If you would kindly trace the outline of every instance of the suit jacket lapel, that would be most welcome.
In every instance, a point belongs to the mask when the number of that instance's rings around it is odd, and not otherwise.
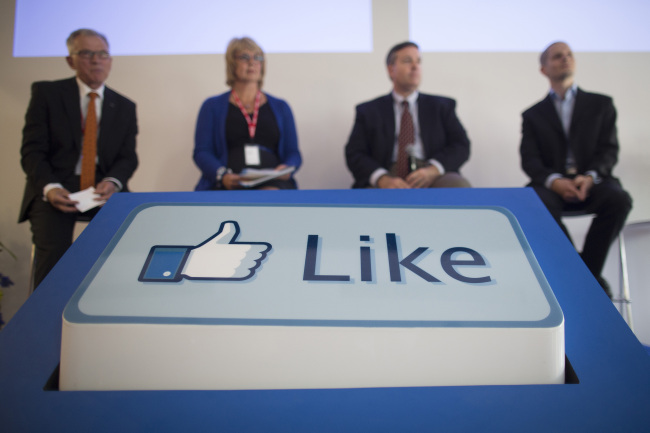
[[[378,108],[380,117],[379,122],[382,133],[381,132],[382,142],[379,147],[382,155],[380,159],[383,166],[388,167],[392,164],[392,160],[394,147],[396,129],[395,120],[394,103],[392,93],[380,98]]]
[[[108,144],[111,130],[111,125],[114,123],[116,114],[116,100],[114,92],[107,87],[105,87],[104,94],[104,98],[102,104],[102,108],[99,134],[97,144],[97,148],[99,163],[100,167],[103,160],[102,156],[108,151],[107,142]]]
[[[578,130],[576,128],[579,122],[587,107],[587,102],[585,98],[584,92],[578,88],[575,98],[575,102],[573,111],[572,116],[570,128],[570,137]]]
[[[552,98],[549,94],[542,102],[540,107],[542,111],[543,116],[549,121],[551,125],[561,136],[566,137],[562,123],[554,104]]]
[[[418,113],[417,113],[420,132],[420,137],[426,154],[429,154],[431,150],[430,147],[432,144],[432,134],[434,126],[431,119],[435,119],[432,112],[432,105],[430,104],[431,98],[428,98],[420,93],[417,100],[418,109]]]
[[[395,133],[396,129],[395,120],[394,103],[393,98],[391,93],[380,100],[380,115],[384,120],[383,125],[383,129],[386,136],[390,142],[392,148],[395,137]]]
[[[74,145],[80,152],[82,145],[82,117],[80,103],[80,95],[78,86],[75,78],[74,77],[64,82],[62,96],[65,112],[74,141]]]

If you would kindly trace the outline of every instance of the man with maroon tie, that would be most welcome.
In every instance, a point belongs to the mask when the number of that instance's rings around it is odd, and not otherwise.
[[[469,187],[470,183],[457,172],[469,158],[470,143],[466,133],[455,112],[455,100],[445,97],[425,94],[418,91],[421,75],[421,59],[418,46],[412,42],[405,42],[395,46],[389,51],[386,61],[388,74],[393,84],[392,93],[357,106],[355,123],[345,149],[346,163],[355,180],[353,187],[403,188],[456,187]]]

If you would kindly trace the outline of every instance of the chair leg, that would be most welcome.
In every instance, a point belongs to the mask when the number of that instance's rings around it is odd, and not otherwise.
[[[34,290],[35,270],[35,244],[32,243],[31,249],[30,266],[29,282],[28,291],[28,296],[32,294]]]
[[[625,246],[624,234],[622,232],[619,236],[620,263],[621,269],[621,286],[619,296],[619,298],[614,301],[620,304],[619,310],[628,324],[631,330],[634,331],[633,325],[631,303],[629,288],[629,278],[627,258]]]

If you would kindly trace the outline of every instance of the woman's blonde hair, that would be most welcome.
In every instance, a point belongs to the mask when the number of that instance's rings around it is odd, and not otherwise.
[[[229,43],[225,55],[227,80],[226,82],[228,86],[232,87],[237,80],[236,71],[237,54],[244,50],[250,50],[257,54],[265,55],[261,48],[255,41],[248,37],[243,37],[241,38],[233,38]],[[262,62],[261,67],[261,77],[258,83],[260,90],[262,87],[265,71],[265,62]]]

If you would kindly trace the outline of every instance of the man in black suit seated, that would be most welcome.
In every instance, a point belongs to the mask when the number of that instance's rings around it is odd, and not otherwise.
[[[393,84],[392,93],[357,106],[355,123],[345,149],[346,163],[354,178],[354,188],[376,187],[383,188],[469,187],[470,183],[457,172],[467,160],[470,152],[469,139],[455,112],[455,100],[444,97],[418,93],[421,75],[421,59],[418,47],[414,42],[405,42],[395,46],[389,51],[386,61],[388,74]]]
[[[72,243],[74,224],[80,214],[69,194],[80,190],[84,142],[83,129],[96,130],[96,143],[92,148],[88,170],[84,170],[85,183],[94,186],[99,200],[108,200],[114,192],[127,191],[127,182],[137,167],[136,143],[137,125],[135,103],[105,86],[112,62],[106,37],[92,30],[82,29],[72,32],[67,41],[69,56],[65,59],[77,76],[68,79],[50,82],[37,82],[32,85],[32,94],[25,118],[21,151],[21,163],[27,179],[19,221],[30,220],[35,248],[34,288],[39,284]],[[86,127],[86,118],[90,99],[94,99],[96,127]],[[87,212],[91,218],[96,209]]]
[[[616,126],[616,111],[610,96],[586,92],[576,86],[574,82],[575,62],[571,48],[565,42],[555,42],[540,55],[541,71],[550,81],[551,90],[545,99],[523,112],[522,137],[520,149],[522,168],[530,178],[532,186],[557,222],[570,239],[569,234],[561,219],[563,211],[582,211],[595,215],[588,232],[581,255],[584,262],[611,298],[611,294],[607,283],[601,275],[609,248],[620,232],[632,207],[632,199],[611,172],[617,161],[619,149]]]

